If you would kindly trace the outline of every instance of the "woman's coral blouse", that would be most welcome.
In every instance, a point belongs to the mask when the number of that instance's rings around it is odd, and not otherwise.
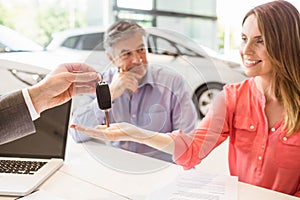
[[[175,131],[169,134],[175,142],[175,150],[173,159],[178,164],[184,166],[185,169],[189,169],[198,164],[217,146],[229,137],[229,165],[231,175],[238,176],[240,181],[300,197],[300,130],[288,138],[283,128],[283,122],[279,121],[273,127],[269,129],[265,111],[265,104],[266,100],[263,94],[257,88],[253,77],[241,83],[226,85],[220,95],[215,98],[215,101],[206,117],[202,120],[198,128],[192,133],[186,135],[179,131]]]

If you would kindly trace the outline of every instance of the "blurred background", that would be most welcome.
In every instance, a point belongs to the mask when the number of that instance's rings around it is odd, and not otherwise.
[[[168,0],[25,0],[0,0],[0,95],[7,92],[34,84],[41,80],[48,72],[61,63],[70,62],[84,62],[94,67],[100,72],[104,71],[110,65],[102,45],[104,31],[111,24],[120,19],[134,20],[147,29],[148,35],[147,39],[149,52],[148,61],[163,66],[169,67],[183,75],[189,89],[200,118],[204,117],[213,99],[222,89],[224,84],[243,81],[246,77],[241,66],[238,50],[240,42],[241,24],[243,17],[250,8],[271,0]],[[299,10],[300,0],[286,0],[294,4]]]
[[[7,26],[25,35],[45,47],[50,43],[52,34],[64,30],[77,27],[100,26],[106,27],[114,21],[118,19],[132,19],[137,21],[144,26],[150,26],[167,28],[175,30],[184,34],[198,42],[221,53],[230,54],[232,49],[238,48],[240,36],[240,28],[243,15],[253,6],[268,1],[266,0],[247,0],[243,1],[237,0],[187,0],[183,1],[179,0],[25,0],[0,0],[0,24]],[[293,3],[299,10],[300,4],[300,0],[287,0]]]

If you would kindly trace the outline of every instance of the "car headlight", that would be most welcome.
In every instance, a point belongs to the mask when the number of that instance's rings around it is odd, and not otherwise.
[[[42,80],[46,75],[47,74],[42,74],[31,72],[26,71],[22,70],[14,69],[8,69],[11,73],[14,76],[19,80],[24,83],[30,86],[35,84]]]

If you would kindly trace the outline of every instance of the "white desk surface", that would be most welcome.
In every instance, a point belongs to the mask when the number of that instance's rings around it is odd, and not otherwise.
[[[48,192],[64,199],[79,200],[92,199],[119,200],[130,199],[139,200],[146,199],[149,194],[156,190],[158,186],[162,187],[172,181],[183,168],[179,166],[171,164],[165,162],[118,149],[104,145],[96,141],[91,141],[77,145],[69,136],[67,149],[66,160],[62,168],[39,187]],[[238,182],[238,200],[245,200],[262,199],[265,200],[300,200],[298,198],[262,188]],[[195,170],[200,170],[205,172],[222,173],[227,173],[227,170],[218,171],[219,169],[213,167],[209,160],[197,166]],[[0,197],[0,199],[15,199],[10,197]]]

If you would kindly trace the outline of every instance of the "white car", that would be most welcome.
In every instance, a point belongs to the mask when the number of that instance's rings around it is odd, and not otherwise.
[[[147,38],[149,51],[148,59],[149,63],[171,68],[181,74],[187,82],[187,86],[198,110],[200,119],[205,115],[215,95],[222,90],[222,86],[227,83],[243,81],[246,77],[241,69],[240,64],[219,58],[215,54],[211,54],[202,47],[187,37],[174,31],[155,28],[150,28],[146,29],[149,38]],[[0,59],[5,59],[11,61],[24,63],[27,65],[16,67],[0,60],[0,69],[14,77],[14,79],[5,80],[6,84],[0,84],[4,87],[0,89],[0,95],[5,91],[9,91],[17,88],[11,82],[22,82],[26,85],[33,84],[38,81],[48,72],[59,64],[65,62],[84,62],[94,67],[100,72],[112,66],[106,56],[102,45],[104,29],[100,27],[93,28],[70,30],[55,34],[53,39],[45,51],[9,53],[2,56],[0,53]],[[41,68],[41,70],[36,69],[36,67]]]
[[[26,86],[34,84],[41,80],[49,71],[49,69],[31,65],[25,60],[29,57],[25,56],[30,52],[43,53],[45,49],[40,45],[21,34],[5,26],[0,25],[0,72],[1,76],[0,87],[0,95],[10,91],[26,87]]]
[[[71,29],[60,32],[54,33],[52,36],[52,40],[46,48],[47,51],[55,55],[64,55],[68,57],[71,56],[79,60],[82,60],[96,68],[100,71],[103,70],[103,67],[109,65],[110,62],[106,55],[104,51],[103,42],[104,33],[105,29],[102,27],[88,27],[86,28],[79,28]]]
[[[0,59],[0,72],[1,76],[0,87],[0,95],[19,89],[32,85],[38,82],[44,78],[49,71],[49,69],[27,64],[21,62],[17,62],[9,60],[6,60]]]
[[[147,41],[149,54],[148,57],[149,63],[172,68],[179,73],[185,78],[196,107],[198,108],[200,118],[204,117],[215,95],[222,90],[223,84],[242,81],[246,78],[239,63],[227,60],[211,49],[199,45],[189,38],[177,32],[165,29],[151,28],[147,28],[148,37]],[[104,51],[103,44],[103,38],[105,29],[101,27],[94,27],[90,28],[72,29],[57,33],[53,35],[53,39],[47,48],[48,51],[67,55],[72,54],[76,55],[79,54],[86,58],[85,62],[95,67],[100,71],[102,71],[111,66]]]
[[[0,53],[17,52],[39,51],[42,51],[44,48],[40,45],[31,40],[19,33],[5,26],[1,25],[0,26]]]
[[[42,79],[50,71],[60,64],[64,62],[69,62],[82,61],[82,59],[77,59],[73,57],[66,57],[68,56],[52,53],[45,51],[45,48],[21,34],[7,27],[0,25],[0,72],[1,76],[0,87],[0,95],[14,90],[23,88],[36,83]]]

